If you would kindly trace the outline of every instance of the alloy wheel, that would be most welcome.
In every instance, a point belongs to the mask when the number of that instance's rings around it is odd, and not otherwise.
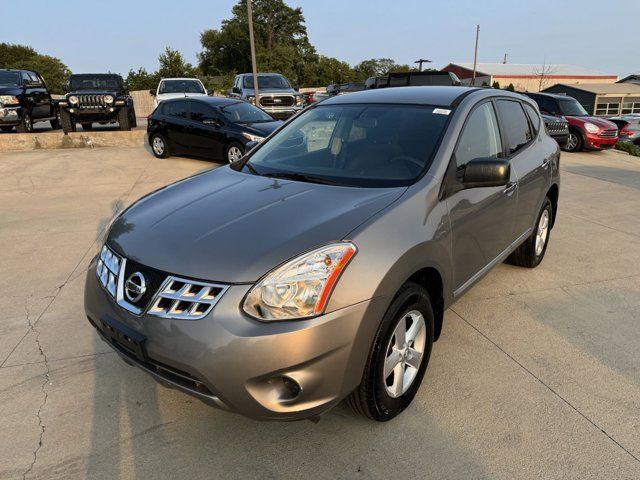
[[[549,209],[544,209],[539,221],[535,243],[535,250],[536,256],[540,256],[544,249],[545,245],[547,241],[549,230]]]
[[[156,136],[155,138],[154,136],[152,143],[152,147],[153,149],[155,154],[160,156],[164,154],[165,149],[165,145],[163,139],[160,137]]]
[[[227,154],[227,158],[230,164],[238,160],[243,156],[242,152],[239,148],[235,146],[231,146],[228,150]]]
[[[575,150],[577,146],[578,142],[578,139],[575,133],[570,133],[566,144],[566,150],[571,151]]]
[[[418,310],[412,310],[401,317],[394,330],[386,350],[386,356],[383,369],[383,381],[386,391],[391,398],[398,398],[407,392],[413,383],[419,370],[424,356],[426,343],[426,328],[424,316]]]

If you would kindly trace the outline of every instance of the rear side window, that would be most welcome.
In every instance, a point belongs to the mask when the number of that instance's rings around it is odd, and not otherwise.
[[[476,108],[470,115],[467,120],[455,152],[456,165],[460,171],[469,161],[476,158],[501,157],[503,149],[495,113],[493,106],[491,102],[487,102]]]
[[[503,127],[506,134],[507,146],[507,154],[511,155],[517,152],[529,143],[533,137],[530,127],[520,102],[508,100],[500,100],[497,102]]]
[[[533,131],[534,137],[538,133],[540,126],[540,118],[535,108],[528,104],[524,104],[525,109],[529,117]]]
[[[161,113],[170,117],[187,118],[187,101],[177,101],[175,102],[162,102],[162,108]]]

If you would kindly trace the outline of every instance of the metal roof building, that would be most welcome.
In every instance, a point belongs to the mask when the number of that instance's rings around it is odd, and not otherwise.
[[[564,64],[520,64],[498,63],[478,63],[476,67],[476,78],[475,85],[479,86],[485,84],[489,86],[498,81],[502,89],[512,83],[517,91],[539,91],[559,83],[570,84],[613,83],[618,80],[617,75],[609,74],[584,67]],[[473,76],[473,63],[467,62],[455,62],[446,66],[441,70],[455,73],[465,84],[470,84]]]
[[[588,113],[598,116],[610,117],[625,114],[640,113],[640,84],[630,83],[605,83],[603,84],[558,84],[550,87],[544,90],[545,93],[565,94],[574,98],[581,103]]]

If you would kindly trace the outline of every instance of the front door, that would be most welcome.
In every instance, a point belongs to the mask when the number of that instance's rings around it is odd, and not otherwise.
[[[454,281],[454,296],[460,295],[504,253],[514,240],[514,224],[517,207],[517,177],[512,168],[510,181],[506,186],[471,188],[458,191],[446,199],[450,217],[452,241],[452,257]],[[447,175],[455,176],[454,181],[461,181],[467,163],[475,158],[504,157],[503,143],[493,102],[487,101],[475,107],[467,118],[450,164]]]
[[[224,123],[221,117],[213,108],[202,101],[190,100],[190,121],[188,129],[188,141],[194,154],[222,160],[224,154],[223,150],[225,137],[224,128]]]

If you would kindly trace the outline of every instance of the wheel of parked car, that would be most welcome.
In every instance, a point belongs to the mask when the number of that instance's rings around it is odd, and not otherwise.
[[[166,158],[170,156],[169,148],[166,139],[161,134],[156,134],[151,137],[150,142],[151,147],[154,155],[158,158]]]
[[[135,111],[136,110],[132,108],[131,113],[131,119],[130,124],[132,128],[138,127],[137,126],[137,119]]]
[[[512,253],[507,260],[507,262],[517,266],[532,268],[540,264],[545,254],[547,247],[552,224],[553,214],[553,207],[551,202],[547,196],[537,219],[536,228],[532,233],[529,238]]]
[[[240,144],[236,142],[231,142],[227,147],[225,157],[230,164],[240,159],[244,154],[244,147]]]
[[[434,317],[429,294],[425,289],[414,283],[407,283],[400,290],[382,320],[369,354],[361,384],[348,398],[348,403],[358,412],[367,417],[381,422],[392,419],[400,413],[410,404],[420,385],[427,367],[432,347],[434,334]]]
[[[130,114],[128,110],[129,109],[123,108],[122,107],[118,113],[118,118],[119,126],[121,131],[127,131],[131,130]]]
[[[60,114],[59,111],[56,111],[55,114],[55,118],[52,120],[50,120],[50,124],[52,129],[56,130],[61,128],[60,118]]]
[[[75,122],[73,122],[71,117],[69,113],[65,111],[61,111],[60,114],[60,121],[62,129],[65,133],[74,132],[76,131],[76,126]]]
[[[87,131],[92,130],[92,123],[82,123],[81,125],[83,130]]]
[[[33,123],[32,118],[30,112],[25,111],[22,116],[20,123],[16,127],[17,133],[29,133],[33,131]]]
[[[570,130],[568,138],[564,149],[569,152],[578,152],[582,150],[583,146],[583,141],[581,135],[574,130]]]
[[[12,131],[14,127],[12,126],[2,126],[0,129],[1,131],[7,133]]]

